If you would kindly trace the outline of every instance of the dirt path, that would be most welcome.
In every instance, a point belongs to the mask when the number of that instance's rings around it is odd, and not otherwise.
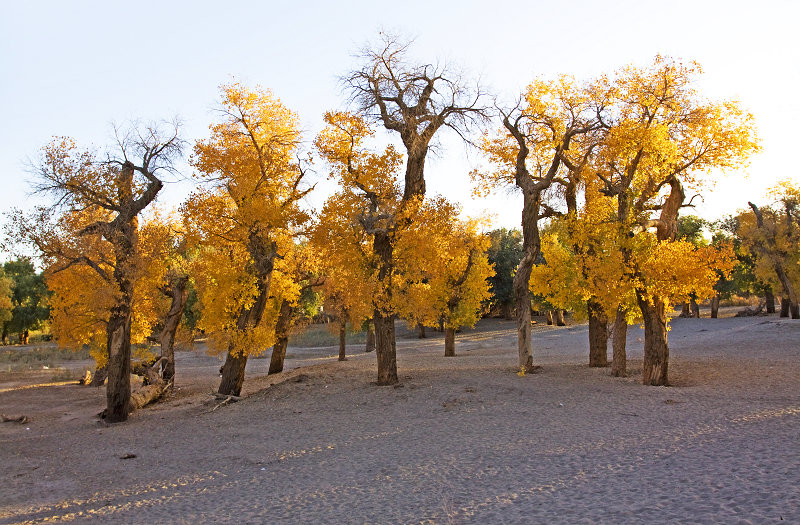
[[[127,423],[106,428],[92,417],[104,404],[103,389],[62,386],[0,392],[0,412],[22,411],[32,417],[29,425],[0,424],[0,524],[100,520],[104,523],[512,523],[793,522],[800,522],[800,322],[768,318],[674,320],[670,334],[673,388],[642,387],[636,377],[613,379],[606,370],[586,368],[586,327],[540,328],[534,336],[535,356],[545,366],[539,375],[516,376],[513,322],[492,322],[457,337],[457,358],[444,358],[441,338],[399,340],[398,361],[402,387],[374,387],[374,355],[357,352],[343,364],[324,356],[335,349],[298,350],[288,366],[301,366],[276,377],[257,376],[268,360],[255,360],[244,386],[248,399],[214,410],[207,392],[216,385],[215,358],[199,355],[179,355],[179,389],[174,398],[137,413]],[[633,327],[629,335],[632,373],[641,371],[641,331]]]

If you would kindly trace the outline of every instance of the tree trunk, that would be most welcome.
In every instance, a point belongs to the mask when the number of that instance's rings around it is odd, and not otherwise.
[[[513,317],[513,304],[508,302],[506,302],[502,304],[502,312],[503,318],[507,320],[511,320]]]
[[[376,310],[373,319],[375,325],[376,345],[376,352],[378,367],[378,375],[377,384],[382,386],[387,385],[393,385],[399,382],[397,371],[395,334],[394,323],[394,315],[385,315]]]
[[[607,352],[608,329],[607,324],[607,319],[600,306],[596,301],[590,300],[587,303],[587,309],[589,325],[589,367],[604,367],[608,365]]]
[[[235,354],[233,350],[229,350],[225,362],[220,370],[221,375],[221,379],[218,391],[219,394],[226,395],[240,396],[245,375],[245,372],[248,356],[240,352]]]
[[[555,321],[557,326],[566,326],[565,320],[564,317],[564,310],[562,309],[556,309],[555,312]]]
[[[791,305],[790,303],[790,308],[791,318],[794,319],[800,319],[800,305],[792,303]]]
[[[546,317],[546,324],[549,326],[554,324],[552,310],[547,310],[545,315]]]
[[[771,288],[766,288],[765,293],[766,311],[768,314],[772,314],[776,313],[775,301],[775,297],[773,293]]]
[[[790,314],[790,301],[787,296],[783,296],[781,300],[781,308],[780,315],[778,315],[782,318],[788,318]]]
[[[421,323],[417,323],[418,339],[422,339],[427,337],[426,332],[426,327]]]
[[[131,365],[130,324],[131,319],[130,312],[126,305],[118,305],[112,309],[112,313],[107,326],[107,344],[109,351],[107,392],[106,390],[107,406],[105,412],[105,418],[107,422],[112,423],[121,422],[127,420],[130,409],[130,403],[131,387],[130,383]]]
[[[646,385],[657,386],[668,386],[668,371],[669,351],[667,339],[666,312],[664,304],[657,298],[653,298],[656,304],[651,304],[641,290],[637,290],[637,301],[643,316],[644,334],[644,362],[642,383]]]
[[[182,275],[180,276],[172,276],[167,287],[163,290],[166,295],[171,298],[171,303],[170,308],[166,316],[164,326],[160,336],[161,352],[161,357],[165,359],[162,363],[161,379],[166,383],[169,384],[174,381],[175,367],[174,356],[174,346],[175,336],[181,320],[188,296],[188,292],[186,288],[188,280],[188,276]]]
[[[291,325],[293,310],[290,302],[284,299],[282,302],[278,317],[276,321],[275,332],[276,340],[271,354],[268,375],[282,372],[284,368],[284,364],[288,342],[288,333]]]
[[[427,146],[418,148],[408,147],[407,151],[408,155],[405,176],[403,201],[409,201],[414,198],[423,197],[426,191],[426,187],[424,177],[424,168],[426,156],[428,150]],[[411,150],[416,148],[416,152]]]
[[[374,324],[371,319],[367,323],[367,328],[365,348],[365,352],[370,352],[375,351],[376,345],[376,340]]]
[[[611,375],[615,377],[627,377],[627,372],[626,343],[627,337],[627,330],[628,326],[625,317],[625,311],[619,307],[614,324],[612,346],[613,351],[612,360],[612,366]]]
[[[518,355],[519,366],[524,368],[528,371],[533,371],[532,347],[531,342],[531,304],[529,288],[529,281],[533,265],[534,255],[529,253],[524,256],[520,263],[513,280],[513,285],[517,315]]]
[[[694,297],[693,296],[690,300],[690,306],[692,315],[690,315],[694,318],[700,318],[699,306]]]
[[[346,318],[343,316],[339,316],[339,352],[338,361],[346,361]]]
[[[681,318],[690,318],[691,314],[690,305],[688,301],[686,301],[682,303],[682,310],[680,315],[678,316]]]
[[[445,330],[445,357],[455,357],[455,335],[456,331],[455,328],[447,327]]]
[[[105,382],[108,377],[108,368],[107,364],[96,369],[90,380],[89,386],[98,387],[102,386]]]
[[[711,318],[715,319],[718,318],[718,313],[720,301],[720,299],[719,295],[717,295],[712,298],[711,303]]]

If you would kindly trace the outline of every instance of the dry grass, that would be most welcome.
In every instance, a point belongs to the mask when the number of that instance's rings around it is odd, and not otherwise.
[[[8,347],[0,349],[0,369],[7,371],[15,371],[41,369],[44,367],[53,368],[63,361],[86,360],[91,359],[88,350],[81,349],[76,351],[60,348],[54,345],[46,345],[48,346],[20,347]]]

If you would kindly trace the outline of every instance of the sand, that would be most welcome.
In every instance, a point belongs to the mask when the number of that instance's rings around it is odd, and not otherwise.
[[[670,334],[672,387],[641,386],[641,330],[632,326],[629,335],[630,378],[611,378],[608,369],[588,368],[587,326],[536,327],[534,357],[543,367],[539,374],[517,376],[513,322],[489,321],[456,337],[458,357],[443,358],[443,337],[415,340],[408,335],[398,341],[398,366],[402,382],[398,387],[375,387],[375,357],[354,347],[348,362],[335,362],[335,349],[291,349],[286,373],[266,378],[267,359],[250,360],[243,401],[218,408],[208,393],[216,384],[218,359],[197,353],[178,353],[178,390],[172,398],[134,414],[128,422],[108,427],[93,418],[104,406],[104,389],[64,385],[0,392],[0,413],[26,413],[32,420],[26,424],[0,423],[0,523],[78,522],[133,523],[743,523],[800,523],[800,322],[774,317],[673,320]],[[0,374],[0,390],[9,383]]]

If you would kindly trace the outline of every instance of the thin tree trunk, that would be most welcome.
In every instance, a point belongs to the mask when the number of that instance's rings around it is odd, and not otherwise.
[[[378,377],[377,384],[382,386],[387,385],[393,385],[399,382],[397,371],[394,320],[394,315],[384,315],[376,309],[373,320],[375,324],[376,346],[376,354],[378,365]]]
[[[456,331],[455,328],[447,327],[445,330],[445,357],[455,357],[455,335]]]
[[[600,306],[596,301],[590,300],[587,303],[587,309],[589,325],[589,367],[604,367],[608,365],[607,346],[608,334],[607,319]]]
[[[627,372],[626,344],[628,323],[625,318],[625,311],[620,307],[617,312],[614,324],[612,346],[613,351],[611,375],[615,377],[627,377]]]
[[[268,375],[282,372],[284,368],[285,357],[288,344],[288,333],[291,325],[293,310],[290,302],[284,299],[282,302],[278,317],[276,321],[275,333],[276,339],[270,359],[270,363]]]
[[[346,361],[346,318],[342,315],[340,315],[339,322],[339,352],[338,361]]]
[[[776,313],[775,298],[771,288],[766,288],[765,293],[766,311],[768,314],[772,314]]]
[[[668,386],[668,371],[669,351],[667,339],[666,314],[664,304],[658,298],[654,298],[655,304],[651,304],[641,290],[637,290],[637,301],[643,316],[644,334],[644,362],[642,383],[646,385],[657,386]]]
[[[168,285],[163,291],[167,296],[171,298],[171,305],[165,319],[165,324],[160,336],[161,352],[161,357],[166,359],[162,362],[161,378],[168,385],[174,381],[175,370],[174,349],[175,336],[181,320],[182,316],[188,297],[188,292],[186,288],[188,280],[188,276],[182,275],[180,276],[172,276]]]
[[[789,298],[784,295],[781,299],[781,305],[780,318],[788,318],[790,314],[790,302]]]
[[[374,324],[371,319],[367,323],[367,328],[365,348],[365,352],[370,352],[375,351],[376,345],[376,340]]]
[[[720,302],[720,298],[719,295],[716,295],[712,298],[711,303],[711,318],[715,319],[718,318],[718,314]]]

